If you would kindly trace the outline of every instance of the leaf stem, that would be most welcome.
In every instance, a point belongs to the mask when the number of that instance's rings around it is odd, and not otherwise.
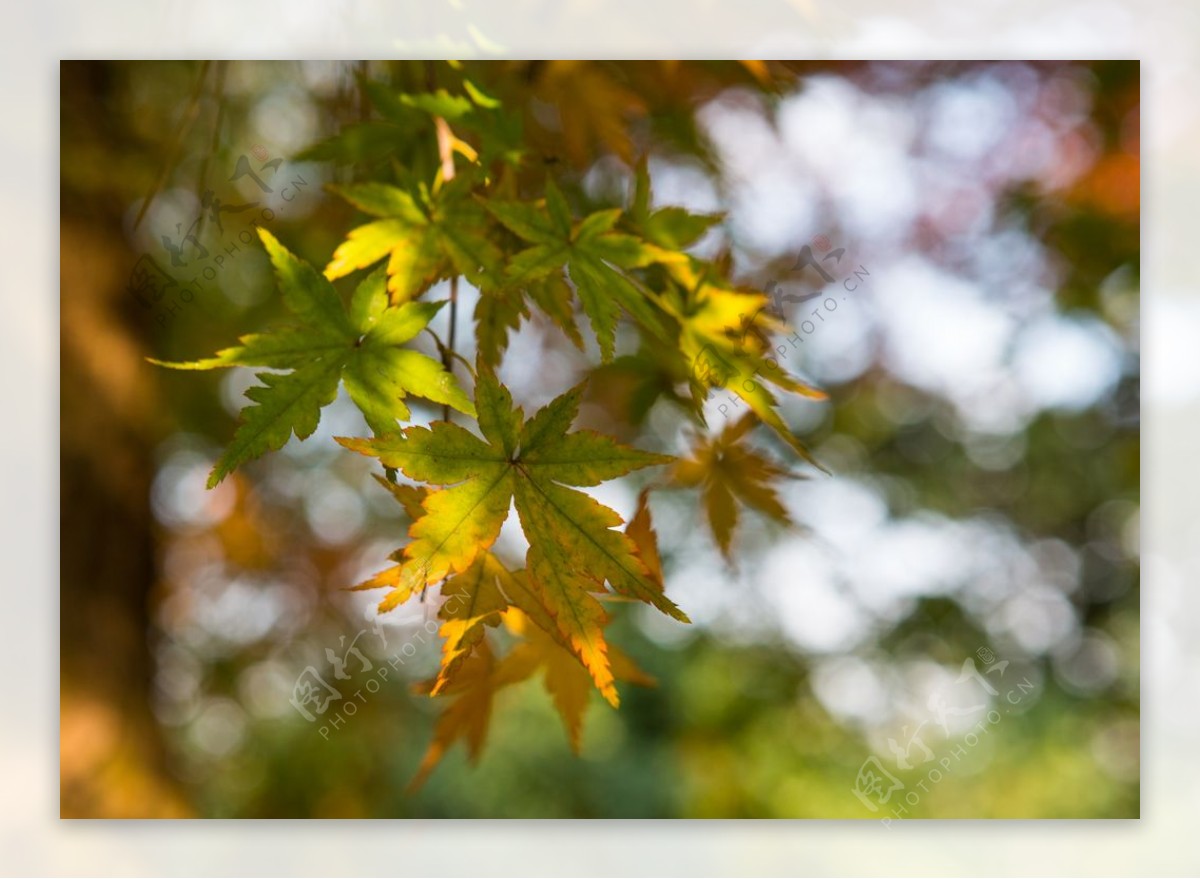
[[[453,359],[456,341],[458,275],[453,275],[450,280],[450,289],[449,300],[450,304],[449,319],[448,343],[443,352],[443,365],[447,372],[453,372]],[[448,422],[452,421],[451,409],[448,404],[443,404],[443,420]]]

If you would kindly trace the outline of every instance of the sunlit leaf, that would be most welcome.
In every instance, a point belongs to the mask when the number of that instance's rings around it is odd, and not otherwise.
[[[263,384],[245,392],[254,404],[243,410],[241,424],[210,476],[209,485],[216,485],[238,466],[287,443],[293,434],[301,441],[311,435],[318,425],[321,409],[334,400],[340,380],[374,432],[381,435],[397,429],[397,421],[411,417],[404,399],[411,393],[473,415],[475,409],[452,375],[425,354],[403,347],[427,325],[444,303],[410,303],[397,307],[387,307],[382,273],[374,273],[359,285],[348,309],[328,280],[284,248],[270,232],[260,228],[259,234],[270,257],[284,301],[300,324],[271,333],[244,336],[239,345],[219,351],[214,357],[190,362],[152,361],[174,369],[199,370],[238,366],[293,370],[288,374],[258,373]]]
[[[477,287],[493,286],[499,278],[500,253],[488,236],[488,216],[475,201],[466,195],[470,184],[457,179],[441,188],[436,196],[416,195],[395,186],[379,183],[353,184],[332,189],[364,212],[379,218],[350,231],[325,269],[325,276],[332,280],[387,258],[388,290],[393,303],[397,304],[413,300],[436,281],[456,273],[464,275]]]
[[[597,686],[613,702],[616,698],[602,633],[606,615],[593,593],[604,593],[606,582],[616,593],[648,603],[681,621],[687,618],[663,593],[627,535],[615,529],[623,523],[618,514],[572,486],[593,486],[644,467],[671,462],[668,457],[623,446],[610,438],[590,431],[568,432],[578,409],[582,386],[557,398],[527,420],[492,372],[481,367],[476,390],[476,406],[483,439],[454,424],[438,422],[373,440],[339,438],[346,447],[377,458],[415,480],[444,487],[426,496],[423,515],[413,523],[401,566],[390,579],[389,607],[449,576],[464,573],[494,542],[514,502],[529,544],[527,567],[530,585],[577,657],[587,666]]]

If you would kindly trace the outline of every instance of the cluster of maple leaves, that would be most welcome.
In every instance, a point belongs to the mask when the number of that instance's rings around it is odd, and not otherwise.
[[[337,439],[345,448],[379,459],[389,478],[376,477],[410,515],[409,541],[391,557],[395,563],[355,589],[387,589],[379,608],[383,613],[432,588],[440,588],[443,653],[440,672],[421,689],[449,700],[416,779],[420,783],[457,739],[476,757],[484,741],[496,691],[540,672],[576,748],[592,688],[617,707],[616,681],[652,683],[605,635],[613,603],[642,602],[683,623],[688,616],[666,596],[657,541],[645,490],[629,523],[583,490],[643,468],[669,465],[667,484],[700,490],[714,538],[728,558],[740,503],[787,522],[772,481],[792,474],[743,442],[760,421],[809,461],[808,452],[780,417],[771,387],[819,399],[821,393],[782,371],[770,357],[765,333],[782,327],[766,313],[767,295],[733,286],[721,265],[697,258],[686,250],[721,217],[695,215],[674,206],[651,211],[648,179],[643,164],[631,206],[577,215],[550,175],[543,176],[540,197],[520,197],[515,172],[526,160],[512,135],[477,136],[478,148],[455,135],[449,124],[480,132],[480,119],[497,118],[497,101],[466,81],[463,94],[397,94],[372,83],[367,91],[385,117],[426,113],[443,151],[466,166],[424,181],[365,182],[330,188],[371,219],[348,232],[322,273],[293,254],[266,230],[258,230],[293,324],[251,336],[205,360],[159,364],[179,369],[263,367],[230,444],[211,471],[210,488],[248,461],[311,434],[341,384],[362,413],[374,437]],[[514,329],[537,308],[582,349],[576,302],[591,324],[605,369],[619,366],[637,376],[643,412],[661,397],[674,401],[703,428],[703,403],[714,387],[741,397],[747,414],[713,437],[699,432],[691,457],[684,459],[632,448],[597,432],[572,429],[585,387],[580,383],[528,417],[495,375]],[[481,292],[474,315],[477,355],[472,398],[448,366],[408,346],[448,302],[423,299],[437,281],[463,276]],[[523,569],[510,570],[491,550],[513,505],[529,545]],[[427,426],[410,425],[409,396],[436,402],[474,421],[477,433],[447,418]],[[631,319],[644,341],[639,352],[614,359],[617,324]],[[499,657],[486,631],[504,624],[514,645]],[[372,267],[345,301],[331,282]]]

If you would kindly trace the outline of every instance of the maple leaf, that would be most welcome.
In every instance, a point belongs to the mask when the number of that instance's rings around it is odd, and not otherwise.
[[[361,81],[372,104],[389,121],[406,129],[428,135],[433,133],[433,120],[440,118],[480,133],[482,161],[487,165],[492,160],[515,161],[522,152],[520,117],[504,110],[500,101],[489,95],[469,79],[463,78],[460,84],[464,94],[452,94],[446,89],[413,93],[406,93],[394,90],[384,84],[367,79]],[[457,140],[454,148],[475,162],[473,147]]]
[[[693,416],[703,422],[703,404],[711,388],[725,389],[741,398],[755,414],[806,460],[821,469],[802,442],[791,431],[778,413],[776,399],[766,384],[815,400],[826,399],[825,393],[782,371],[774,354],[769,334],[785,331],[786,325],[768,312],[769,298],[764,292],[732,288],[722,277],[728,270],[728,257],[710,263],[680,252],[722,219],[721,215],[697,215],[673,206],[651,211],[651,185],[645,162],[637,167],[634,196],[625,224],[644,238],[654,257],[647,262],[660,264],[666,276],[657,304],[675,320],[668,325],[674,330],[670,346],[650,346],[650,350],[639,352],[634,365],[645,373],[635,386],[639,407],[630,414],[643,414],[659,396],[678,399],[670,387],[683,376],[691,388]]]
[[[594,684],[588,672],[553,628],[547,629],[524,611],[511,606],[505,611],[490,610],[486,616],[500,614],[510,632],[520,639],[507,656],[497,661],[485,638],[481,638],[462,656],[452,676],[435,678],[417,685],[417,691],[452,698],[436,724],[433,738],[409,787],[410,792],[420,788],[454,742],[464,740],[471,761],[477,761],[487,733],[495,697],[500,690],[529,679],[539,671],[543,671],[543,682],[564,725],[572,749],[578,754],[581,744],[583,720]],[[616,679],[642,686],[654,686],[656,682],[621,651],[613,647],[610,651],[613,672]],[[515,572],[509,575],[519,582],[524,572]]]
[[[328,161],[343,164],[372,164],[391,154],[415,151],[420,131],[413,126],[406,127],[389,121],[369,121],[343,127],[338,133],[311,145],[295,156],[295,161]]]
[[[372,474],[374,479],[390,493],[404,510],[407,516],[412,520],[419,518],[423,513],[422,503],[428,491],[425,487],[408,485],[393,482],[376,474]]]
[[[491,284],[499,275],[500,250],[487,239],[488,215],[468,195],[472,184],[470,175],[463,175],[440,187],[434,196],[422,185],[416,195],[390,184],[371,182],[330,188],[362,211],[380,218],[351,230],[326,267],[324,273],[330,281],[387,258],[387,289],[394,304],[413,300],[437,280],[458,272],[480,288]]]
[[[666,309],[676,316],[680,324],[678,343],[680,353],[691,366],[690,384],[697,412],[711,388],[723,389],[741,398],[758,418],[785,440],[792,449],[808,462],[824,470],[784,421],[777,410],[777,401],[768,384],[813,400],[824,400],[828,396],[824,392],[803,382],[784,371],[773,356],[770,334],[787,328],[767,312],[768,298],[765,293],[733,289],[694,271],[693,260],[687,265],[675,263],[669,269],[678,276],[687,280],[689,292],[674,286],[662,300]]]
[[[455,678],[463,660],[484,639],[486,627],[497,625],[506,611],[517,610],[560,645],[580,665],[579,659],[542,602],[540,594],[532,587],[525,570],[509,572],[494,554],[485,551],[479,555],[467,570],[446,580],[441,589],[444,600],[438,612],[438,618],[444,621],[438,632],[444,639],[442,664],[430,687],[430,695],[440,695]]]
[[[658,548],[658,539],[652,523],[648,500],[649,490],[644,488],[639,496],[635,513],[626,526],[626,533],[634,543],[638,555],[646,566],[651,577],[662,589],[664,578],[661,559]]]
[[[699,409],[692,398],[680,392],[678,386],[686,384],[689,380],[688,365],[676,347],[653,344],[640,347],[635,353],[615,358],[611,363],[598,366],[590,372],[588,402],[601,406],[615,425],[633,427],[643,424],[654,406],[661,398],[668,401],[690,415],[698,418]]]
[[[411,303],[389,308],[381,271],[370,275],[356,288],[348,309],[329,281],[285,248],[268,230],[257,229],[273,265],[284,303],[300,324],[272,332],[241,337],[238,345],[221,350],[214,357],[190,362],[150,361],[177,370],[205,370],[228,367],[263,367],[291,372],[257,374],[263,385],[249,388],[245,395],[255,404],[242,410],[242,423],[208,479],[210,489],[243,463],[283,446],[293,434],[301,441],[311,435],[319,423],[320,410],[335,398],[340,380],[374,432],[380,435],[397,429],[397,421],[411,417],[403,398],[411,393],[473,415],[474,407],[453,376],[436,361],[421,353],[402,347],[422,330],[445,303]]]
[[[456,697],[438,719],[433,739],[408,786],[410,794],[419,789],[442,758],[448,748],[460,739],[464,740],[472,763],[477,761],[489,727],[495,693],[499,687],[495,675],[496,665],[494,656],[484,639],[463,663],[459,673],[451,685],[445,690],[445,694]],[[425,686],[419,686],[418,691],[427,691],[433,682],[427,682]]]
[[[374,457],[417,481],[444,486],[425,497],[423,515],[411,526],[400,564],[370,582],[392,587],[379,608],[385,610],[452,574],[463,572],[494,543],[513,503],[530,546],[525,560],[529,582],[561,634],[591,674],[597,688],[615,705],[617,697],[602,630],[607,617],[593,592],[603,592],[605,582],[618,594],[648,603],[685,623],[688,617],[661,592],[628,535],[612,529],[622,524],[620,515],[574,487],[588,487],[648,466],[669,463],[673,458],[624,446],[593,431],[567,432],[577,413],[583,385],[562,394],[526,421],[505,387],[481,364],[476,389],[476,408],[483,439],[452,423],[437,422],[373,440],[338,438],[345,447]]]
[[[633,281],[626,271],[658,262],[668,262],[682,257],[629,234],[613,231],[621,215],[620,208],[598,211],[575,223],[564,196],[551,181],[547,183],[545,204],[492,200],[484,205],[503,225],[532,246],[516,254],[509,262],[506,284],[520,288],[551,278],[561,278],[564,269],[574,285],[583,308],[591,321],[605,363],[613,357],[616,324],[622,307],[645,329],[662,339],[668,338],[663,317],[653,298]]]
[[[748,413],[739,420],[731,423],[715,438],[697,440],[690,458],[678,461],[672,470],[672,479],[681,486],[701,488],[705,512],[711,529],[723,555],[729,560],[733,532],[738,520],[737,500],[779,522],[791,525],[790,517],[771,484],[771,480],[799,477],[770,461],[744,443],[745,436],[756,423],[755,415]]]
[[[443,584],[441,591],[445,599],[439,609],[438,618],[444,621],[438,632],[444,639],[442,665],[431,689],[432,696],[441,693],[454,678],[463,660],[484,637],[485,627],[498,625],[503,613],[511,608],[517,608],[553,637],[558,638],[566,650],[570,649],[559,633],[554,619],[542,605],[540,597],[531,587],[523,571],[509,572],[493,553],[481,552],[465,571],[450,578]]]
[[[592,146],[598,142],[628,162],[632,161],[633,148],[628,128],[630,117],[645,115],[646,105],[638,95],[619,83],[597,63],[574,60],[546,61],[537,84],[539,97],[557,108],[560,131],[567,154],[578,167],[586,167],[592,157]]]
[[[639,163],[635,177],[634,194],[626,222],[631,229],[649,242],[669,250],[679,251],[693,244],[711,228],[725,219],[723,214],[694,214],[682,207],[670,205],[651,210],[651,187],[647,163],[643,160]]]
[[[580,749],[583,717],[593,690],[593,681],[574,655],[551,634],[538,626],[530,625],[527,617],[519,611],[510,610],[503,615],[509,630],[524,637],[500,662],[496,670],[496,681],[501,687],[527,679],[541,669],[544,673],[544,683],[565,726],[572,749],[577,753]],[[640,670],[630,658],[614,646],[609,647],[614,678],[644,686],[654,686],[654,679]]]
[[[480,360],[492,367],[498,366],[508,344],[509,332],[518,330],[521,319],[529,317],[529,311],[521,299],[510,291],[495,291],[488,295],[480,295],[476,305],[474,315],[477,352]]]
[[[576,323],[572,306],[572,293],[561,274],[552,274],[542,279],[528,282],[521,291],[512,286],[489,289],[480,296],[475,312],[477,346],[480,359],[488,366],[496,367],[508,345],[508,331],[517,329],[522,318],[528,319],[532,315],[526,300],[533,303],[561,329],[578,349],[583,350],[583,341]]]

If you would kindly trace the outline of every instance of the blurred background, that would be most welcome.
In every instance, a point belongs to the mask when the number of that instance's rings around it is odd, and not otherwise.
[[[282,317],[265,257],[242,236],[257,221],[308,260],[322,265],[353,221],[353,211],[320,188],[380,162],[437,158],[429,137],[383,125],[362,101],[355,74],[405,87],[424,73],[409,63],[63,63],[61,135],[62,410],[61,805],[63,816],[366,817],[883,817],[905,802],[905,817],[1132,817],[1138,815],[1139,71],[1138,63],[653,63],[472,62],[471,77],[497,96],[542,159],[560,164],[577,197],[596,207],[628,204],[631,156],[648,154],[655,203],[729,214],[696,251],[730,255],[736,279],[811,300],[781,303],[800,339],[783,364],[828,390],[828,403],[785,401],[784,415],[831,471],[785,485],[784,500],[800,527],[790,530],[748,513],[736,538],[737,567],[721,560],[687,492],[652,496],[670,595],[695,621],[691,627],[632,612],[615,621],[613,636],[659,683],[625,690],[619,712],[594,699],[577,758],[538,683],[504,691],[479,765],[455,749],[418,794],[405,793],[440,707],[407,687],[437,666],[437,643],[418,639],[434,610],[415,603],[376,621],[373,597],[339,590],[383,566],[408,526],[393,500],[372,482],[370,461],[341,451],[329,438],[367,430],[347,400],[325,410],[317,435],[259,461],[210,493],[203,480],[231,431],[253,373],[169,374],[144,360],[200,357]],[[584,376],[596,359],[539,318],[522,325],[501,372],[520,401],[537,406]],[[376,669],[405,644],[414,655],[325,734],[288,702],[306,667],[326,675],[353,644]],[[686,450],[677,417],[660,405],[640,424],[599,394],[583,413],[589,422],[649,447]],[[598,489],[601,500],[629,516],[639,483]],[[805,245],[818,254],[831,281],[795,262]],[[895,789],[885,804],[863,767]],[[760,436],[763,451],[786,462],[785,447]],[[370,675],[355,658],[346,670],[364,682]],[[352,123],[356,136],[327,139]]]

